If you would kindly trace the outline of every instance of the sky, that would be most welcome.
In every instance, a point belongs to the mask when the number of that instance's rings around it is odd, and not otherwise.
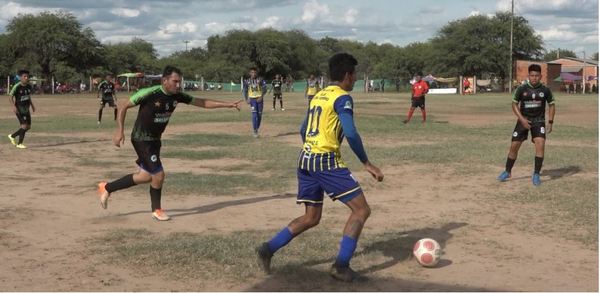
[[[65,10],[74,14],[83,26],[92,28],[101,42],[107,44],[126,42],[136,37],[152,43],[161,57],[167,56],[174,52],[206,45],[206,39],[212,35],[223,34],[232,29],[244,29],[253,31],[264,28],[283,30],[299,29],[305,31],[311,38],[318,39],[328,36],[365,42],[371,41],[379,44],[388,43],[402,47],[415,42],[424,42],[434,37],[439,29],[451,21],[478,14],[491,16],[498,11],[510,11],[511,0],[360,0],[310,0],[306,1],[288,0],[134,0],[28,0],[12,1],[0,0],[0,33],[5,32],[6,24],[18,14]],[[565,49],[574,51],[579,57],[590,56],[598,51],[598,0],[515,0],[515,13],[526,18],[537,34],[542,35],[546,50]]]

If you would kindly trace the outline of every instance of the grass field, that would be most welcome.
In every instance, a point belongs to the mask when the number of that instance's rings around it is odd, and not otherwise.
[[[261,138],[252,138],[249,110],[209,110],[179,105],[163,137],[162,158],[167,176],[163,190],[163,205],[174,220],[163,224],[150,219],[148,185],[138,186],[113,194],[107,211],[101,210],[93,189],[99,180],[113,180],[135,171],[135,154],[128,140],[120,150],[110,144],[115,125],[106,109],[101,126],[96,125],[97,103],[92,95],[33,96],[38,111],[33,116],[33,126],[25,138],[26,150],[16,150],[5,137],[0,147],[5,167],[0,182],[5,187],[0,202],[0,257],[6,261],[0,277],[0,291],[74,290],[127,291],[203,290],[280,291],[598,291],[598,96],[557,94],[557,113],[553,132],[548,137],[541,187],[531,185],[534,153],[532,144],[524,142],[510,182],[498,183],[494,178],[502,171],[516,119],[510,109],[510,96],[505,94],[427,96],[428,122],[421,125],[418,109],[411,123],[402,125],[410,102],[406,93],[354,94],[356,123],[371,161],[380,167],[387,177],[380,185],[370,178],[346,144],[342,148],[343,157],[361,184],[373,210],[351,265],[369,279],[354,285],[335,283],[326,273],[335,255],[348,209],[338,203],[326,202],[321,225],[300,236],[275,256],[271,277],[258,272],[253,249],[304,211],[294,201],[296,190],[295,166],[300,145],[299,126],[305,115],[305,102],[299,93],[284,94],[285,111],[271,111],[271,98],[266,99]],[[413,243],[424,236],[438,239],[445,251],[438,269],[423,269],[410,257]],[[15,131],[18,123],[7,107],[0,110],[0,128],[4,136]],[[192,93],[199,96],[233,101],[238,98],[235,93]],[[137,110],[129,110],[125,132],[130,133]]]

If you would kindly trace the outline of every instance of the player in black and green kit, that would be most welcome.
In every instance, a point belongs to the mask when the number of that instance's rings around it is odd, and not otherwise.
[[[283,81],[281,77],[281,75],[277,74],[272,82],[271,87],[272,92],[273,90],[273,105],[272,110],[275,111],[276,109],[276,100],[279,99],[280,107],[281,111],[285,111],[285,108],[283,108],[282,95],[282,91]]]
[[[107,74],[105,80],[101,82],[98,86],[98,92],[97,96],[100,102],[100,106],[98,114],[98,119],[97,123],[100,124],[102,119],[102,114],[104,106],[107,104],[112,108],[114,108],[114,121],[117,117],[117,110],[116,103],[117,101],[115,91],[115,86],[113,82],[113,74]]]
[[[109,183],[103,182],[98,183],[98,190],[101,206],[106,209],[109,196],[113,192],[143,183],[150,183],[151,210],[154,218],[163,222],[171,218],[161,209],[161,190],[165,175],[160,158],[161,137],[178,103],[184,103],[205,108],[236,108],[239,112],[241,101],[231,103],[199,98],[195,98],[180,91],[182,83],[182,74],[180,70],[168,65],[164,70],[162,76],[162,84],[148,88],[140,90],[128,100],[121,103],[118,108],[118,126],[113,138],[113,143],[119,148],[124,142],[124,125],[127,109],[140,105],[131,136],[132,144],[138,156],[136,163],[139,167],[139,171]]]
[[[23,142],[25,134],[31,127],[31,114],[29,110],[30,106],[33,112],[35,112],[35,107],[31,99],[32,87],[29,83],[29,71],[25,70],[21,70],[17,73],[20,79],[19,83],[15,84],[10,91],[10,101],[13,106],[13,111],[17,117],[20,127],[17,131],[12,134],[9,134],[8,137],[11,143],[20,149],[25,149],[26,147]],[[17,142],[14,138],[19,137]]]
[[[532,181],[533,185],[537,186],[541,184],[540,173],[542,166],[544,157],[546,134],[551,133],[555,114],[555,100],[550,89],[540,83],[541,76],[541,65],[533,64],[528,67],[529,79],[526,83],[517,88],[514,94],[512,106],[513,113],[517,116],[518,120],[512,135],[512,141],[507,158],[505,171],[500,174],[497,179],[502,182],[507,181],[511,176],[512,168],[517,158],[518,152],[523,141],[527,139],[529,131],[531,130],[532,140],[535,145],[535,156],[534,171],[532,177]],[[548,104],[549,120],[545,121],[545,112],[546,104]]]

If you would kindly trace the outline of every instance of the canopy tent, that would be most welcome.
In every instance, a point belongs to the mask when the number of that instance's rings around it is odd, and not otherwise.
[[[554,81],[559,81],[557,82],[566,81],[570,82],[574,81],[578,81],[582,80],[582,77],[578,75],[576,75],[566,72],[561,72],[560,76],[554,79]]]
[[[144,77],[144,73],[138,72],[136,73],[123,73],[118,75],[117,77],[124,77],[128,78],[137,77]]]

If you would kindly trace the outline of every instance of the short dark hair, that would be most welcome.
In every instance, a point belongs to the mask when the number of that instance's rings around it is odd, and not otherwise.
[[[415,73],[415,76],[421,76],[422,78],[423,74],[421,71],[419,71]]]
[[[329,77],[331,81],[342,81],[347,73],[355,73],[355,67],[358,63],[356,59],[351,55],[347,53],[339,53],[332,56],[329,60]]]
[[[256,67],[250,67],[249,69],[250,71],[255,70],[253,71],[258,71]]]
[[[30,72],[29,71],[25,69],[22,69],[17,72],[18,76],[21,76],[25,74],[30,75]]]
[[[528,68],[528,72],[534,71],[536,72],[540,72],[541,74],[541,66],[538,64],[530,64]]]
[[[163,72],[162,77],[165,78],[169,76],[173,73],[176,73],[181,76],[182,74],[181,70],[179,68],[169,65],[168,65],[164,68]]]

